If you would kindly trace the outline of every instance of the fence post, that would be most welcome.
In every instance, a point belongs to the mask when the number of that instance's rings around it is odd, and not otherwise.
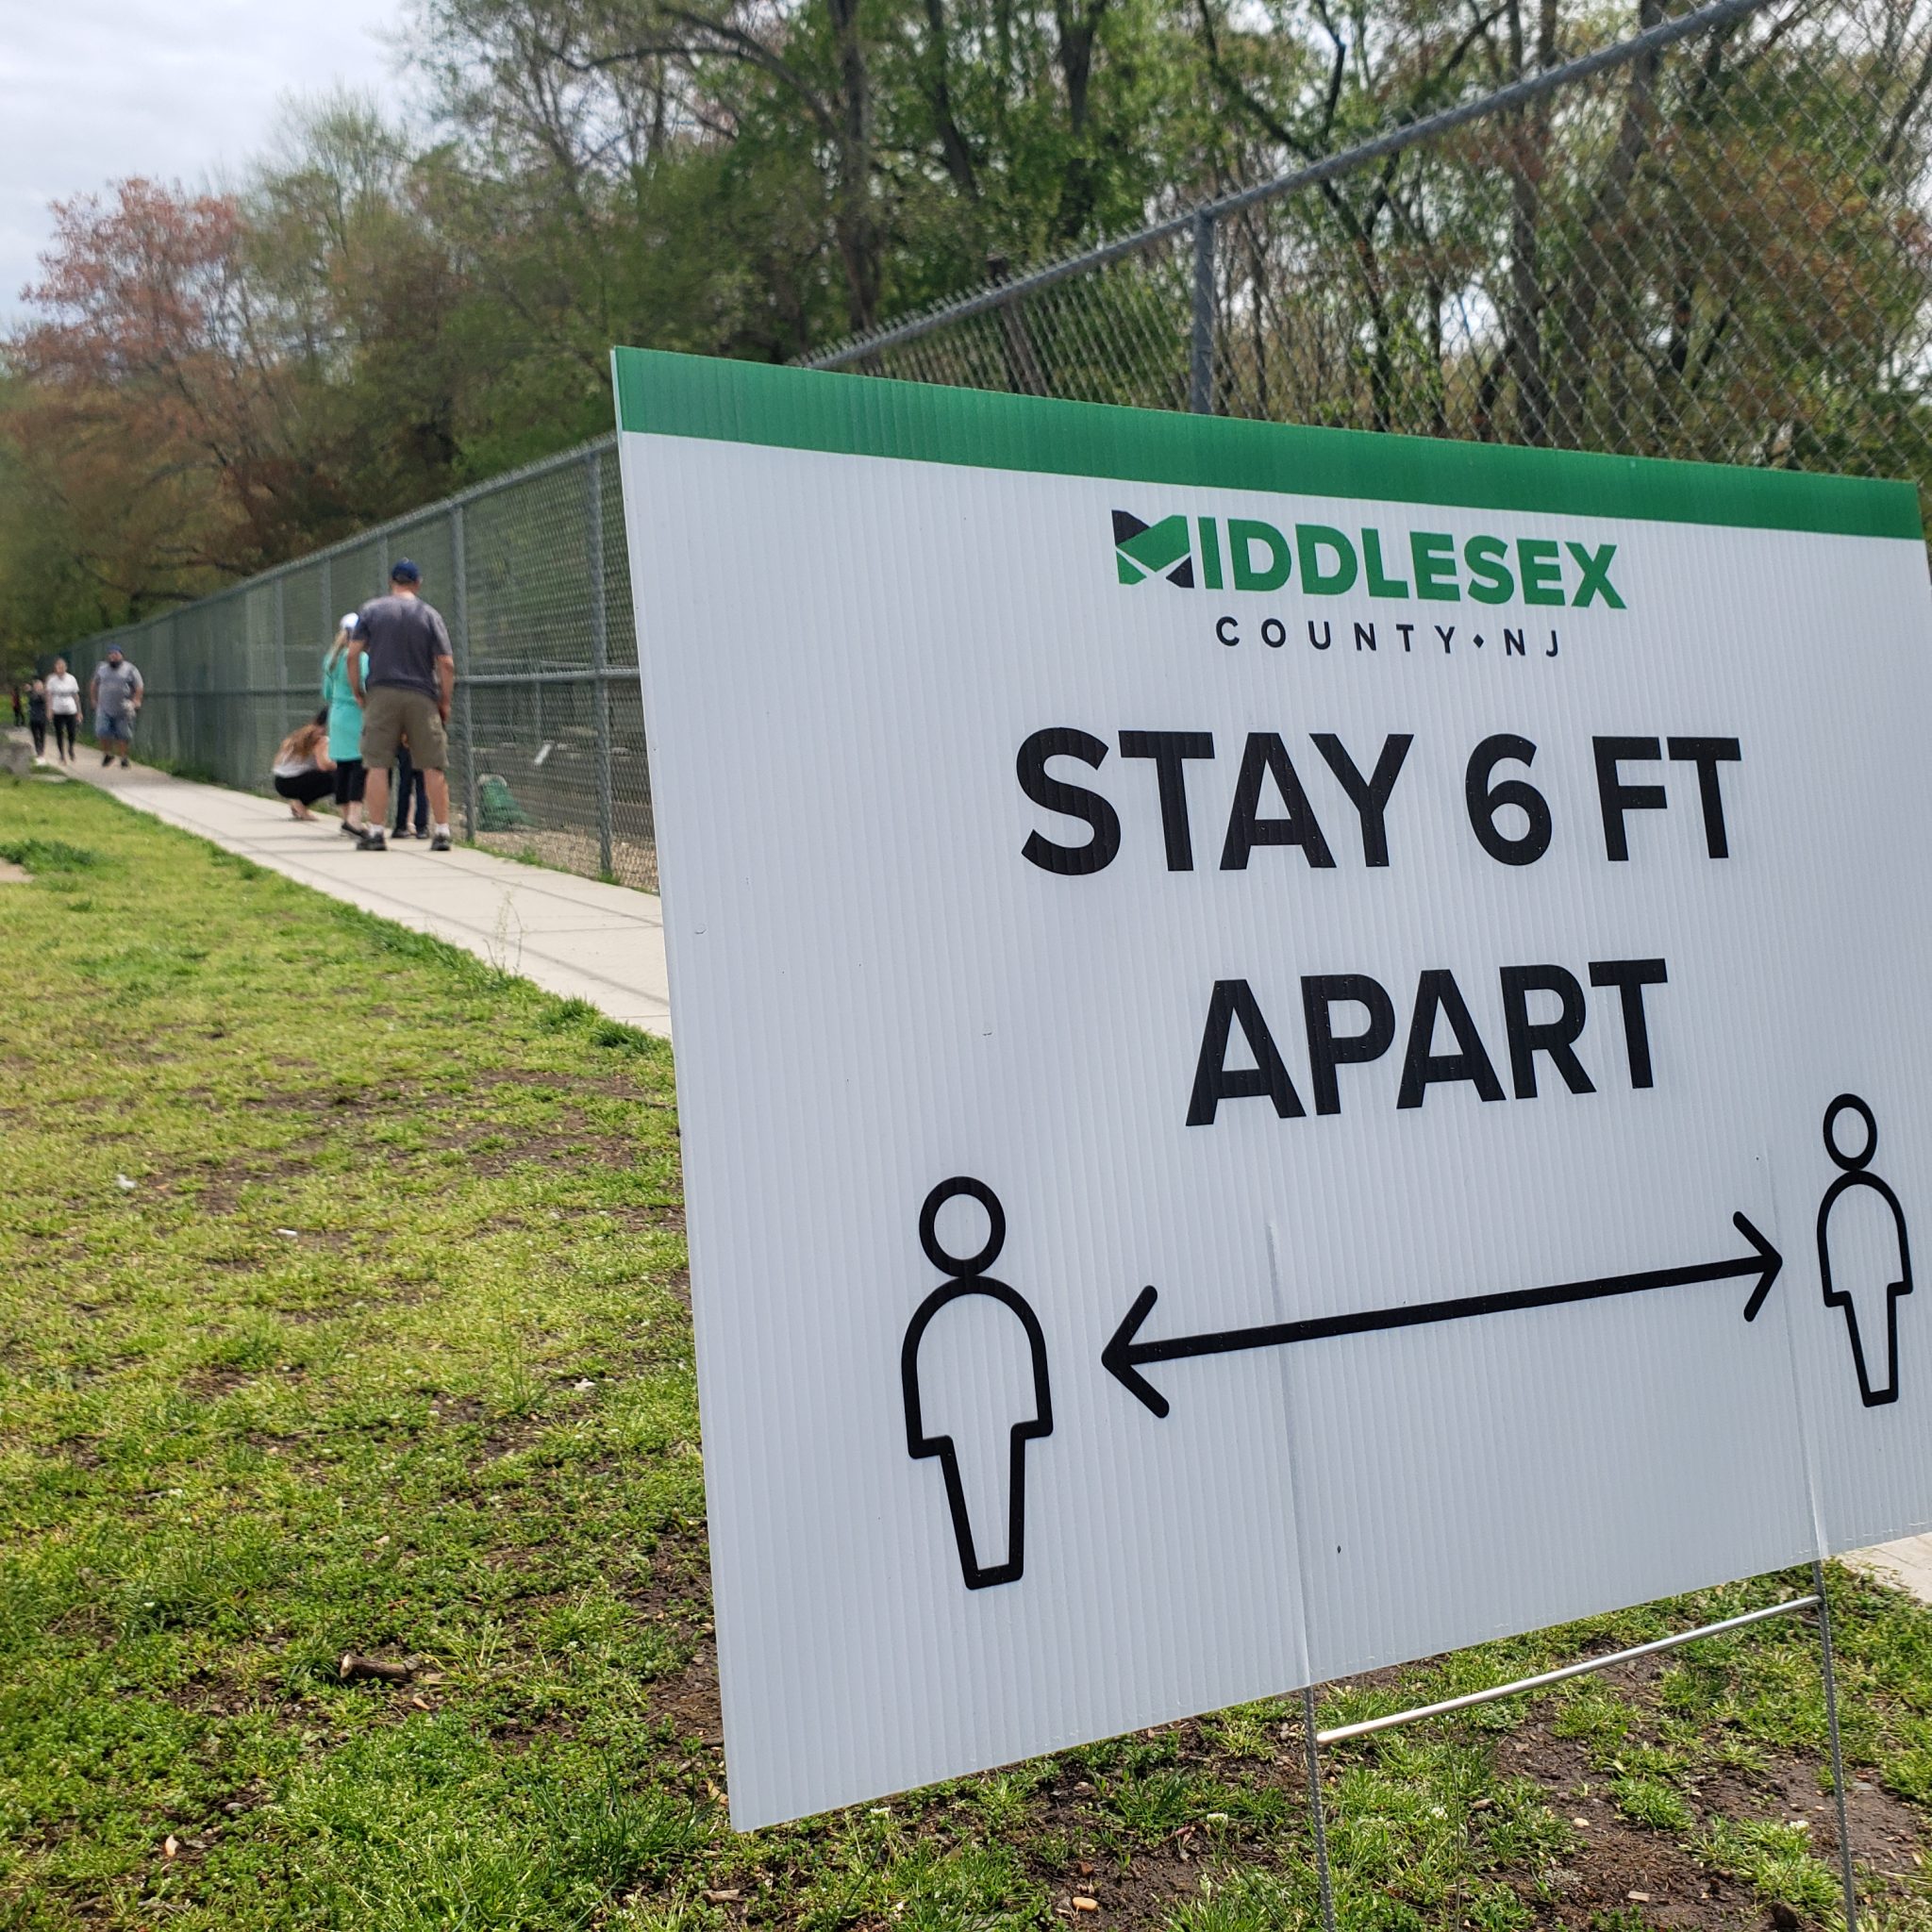
[[[608,669],[608,623],[601,451],[593,449],[587,456],[587,495],[591,606],[591,633],[597,796],[596,811],[600,874],[613,874],[613,818],[610,713]]]
[[[286,602],[286,577],[278,576],[275,583],[275,618],[279,689],[281,700],[282,717],[277,725],[277,733],[288,721],[290,682],[289,676]]]
[[[336,609],[333,599],[332,559],[325,556],[320,564],[320,588],[324,625],[331,646],[334,639],[336,619],[340,614]],[[311,694],[320,695],[319,687],[311,686]],[[310,661],[312,667],[315,661],[311,655]],[[311,677],[315,675],[311,668]]]
[[[1192,225],[1193,249],[1192,329],[1191,350],[1189,409],[1193,413],[1213,414],[1213,355],[1215,239],[1215,217],[1209,210],[1196,210]]]
[[[455,586],[456,634],[453,642],[458,673],[458,728],[460,741],[466,841],[475,843],[479,834],[474,709],[470,679],[472,657],[470,641],[464,512],[460,500],[450,507],[451,542]]]

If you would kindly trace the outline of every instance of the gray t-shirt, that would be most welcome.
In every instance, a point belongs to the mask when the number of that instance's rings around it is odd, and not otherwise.
[[[143,690],[143,681],[138,669],[130,662],[124,659],[118,667],[104,659],[98,666],[94,675],[97,710],[103,715],[112,717],[125,716],[131,710],[133,699]]]
[[[389,594],[371,601],[358,611],[353,636],[367,648],[366,687],[395,686],[440,697],[436,660],[453,657],[449,637],[441,613],[420,598]]]

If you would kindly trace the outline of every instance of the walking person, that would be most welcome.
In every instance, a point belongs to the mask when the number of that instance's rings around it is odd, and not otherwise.
[[[43,760],[48,723],[48,701],[45,680],[36,675],[30,682],[26,697],[26,722],[31,735],[36,761]]]
[[[352,635],[358,613],[351,611],[341,617],[336,636],[323,661],[322,692],[326,718],[327,754],[334,769],[333,793],[343,833],[359,837],[364,824],[365,773],[360,749],[363,718],[358,674],[366,671],[367,658],[352,649]],[[356,672],[351,669],[352,658],[359,660]]]
[[[46,680],[49,718],[53,726],[58,762],[75,763],[76,724],[79,708],[79,685],[76,677],[69,672],[65,658],[57,657],[52,673]]]
[[[110,765],[118,756],[120,766],[126,767],[137,715],[144,693],[144,682],[139,669],[125,658],[119,643],[109,644],[105,660],[98,665],[90,685],[90,707],[95,714],[95,739],[103,750],[102,766]]]
[[[291,817],[301,821],[312,821],[315,815],[308,807],[334,790],[334,764],[327,752],[328,709],[325,706],[312,720],[287,736],[278,748],[271,773],[277,794],[291,801]]]
[[[446,775],[447,723],[455,684],[454,657],[441,614],[420,597],[421,569],[403,558],[391,568],[391,592],[363,606],[357,618],[353,638],[366,647],[366,671],[351,663],[364,708],[360,753],[365,770],[367,824],[359,848],[372,853],[388,849],[383,830],[388,801],[389,771],[403,734],[408,735],[414,764],[423,770],[432,818],[431,852],[446,852],[451,848]]]
[[[396,758],[396,801],[392,837],[400,839],[406,836],[412,802],[414,813],[414,837],[421,841],[429,838],[429,813],[425,774],[414,767],[406,732],[399,741]]]

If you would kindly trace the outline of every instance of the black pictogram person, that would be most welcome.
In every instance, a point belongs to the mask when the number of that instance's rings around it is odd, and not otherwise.
[[[1835,1098],[1824,1116],[1824,1134],[1827,1150],[1841,1172],[1824,1194],[1817,1223],[1819,1263],[1825,1304],[1843,1310],[1863,1403],[1870,1407],[1897,1401],[1897,1300],[1912,1291],[1906,1221],[1892,1189],[1866,1170],[1875,1151],[1877,1134],[1874,1113],[1862,1099],[1847,1092]],[[1864,1122],[1864,1144],[1855,1152],[1841,1147],[1836,1135],[1842,1116],[1849,1113]],[[1865,1298],[1869,1319],[1877,1315],[1872,1293],[1884,1290],[1884,1319],[1861,1330],[1858,1297]],[[1834,1245],[1840,1265],[1834,1272]]]
[[[909,1454],[915,1458],[939,1457],[965,1586],[972,1591],[1019,1580],[1023,1574],[1026,1443],[1053,1432],[1046,1351],[1041,1326],[1029,1305],[1016,1291],[983,1273],[999,1257],[1006,1233],[1005,1213],[995,1194],[982,1181],[959,1175],[933,1188],[921,1209],[919,1234],[927,1259],[951,1278],[925,1297],[911,1321],[903,1342],[901,1367]],[[1030,1358],[1030,1391],[1020,1416],[988,1414],[979,1423],[987,1431],[1007,1431],[1006,1524],[984,1524],[976,1540],[954,1434],[928,1434],[922,1388],[921,1350],[934,1319],[945,1308],[967,1297],[979,1297],[1004,1307],[1020,1324]],[[936,1219],[943,1205],[961,1196],[978,1202],[989,1218],[988,1239],[978,1254],[962,1259],[947,1253],[940,1244]],[[978,1553],[993,1554],[1004,1548],[1004,1560],[982,1565]],[[944,1374],[927,1361],[926,1374]]]

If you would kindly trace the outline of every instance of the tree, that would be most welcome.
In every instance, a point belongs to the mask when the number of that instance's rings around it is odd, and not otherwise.
[[[241,213],[226,196],[192,196],[138,178],[121,183],[105,203],[92,196],[55,206],[56,237],[27,301],[42,313],[8,343],[8,361],[16,381],[8,427],[37,495],[64,508],[78,535],[80,568],[135,609],[193,594],[212,575],[242,572],[281,552],[292,533],[289,508],[297,471],[287,438],[287,373],[258,327],[258,308],[243,266]]]
[[[291,439],[305,453],[301,480],[288,511],[310,541],[333,537],[449,491],[461,475],[462,416],[487,375],[467,352],[458,323],[469,281],[439,207],[439,154],[419,155],[367,100],[337,94],[293,115],[277,151],[260,165],[241,207],[245,227],[244,264],[287,380]]]

